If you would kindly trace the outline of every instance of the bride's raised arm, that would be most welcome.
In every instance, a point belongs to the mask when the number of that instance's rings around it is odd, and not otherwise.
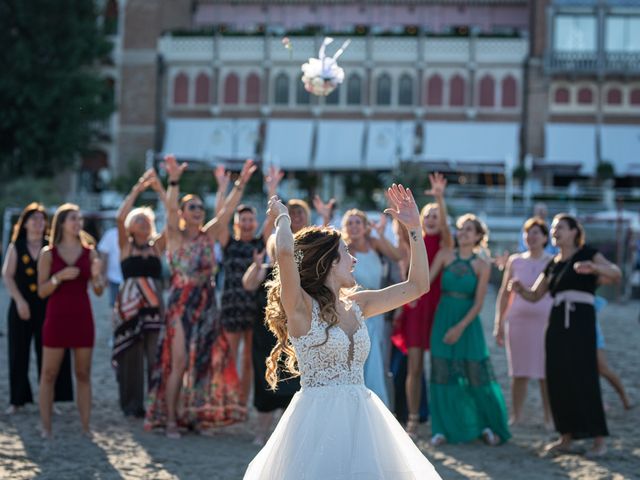
[[[422,238],[419,212],[411,190],[400,185],[393,184],[388,190],[389,208],[384,211],[405,226],[409,232],[410,255],[410,266],[407,280],[380,290],[366,290],[358,292],[350,296],[352,300],[356,301],[361,308],[365,317],[372,317],[397,308],[419,297],[428,291],[430,287],[429,276],[429,269],[425,245]]]
[[[267,215],[272,218],[275,226],[276,258],[280,281],[280,300],[286,316],[288,331],[292,336],[297,337],[304,335],[309,331],[311,319],[308,314],[309,308],[305,301],[305,294],[301,288],[300,277],[294,254],[294,239],[291,227],[291,220],[286,206],[279,200],[277,196],[273,196],[269,201]]]

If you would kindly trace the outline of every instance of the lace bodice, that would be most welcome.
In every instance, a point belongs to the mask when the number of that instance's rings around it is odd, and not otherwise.
[[[312,312],[311,327],[308,333],[298,338],[290,337],[293,346],[295,350],[301,375],[301,386],[306,387],[313,387],[364,384],[363,368],[371,345],[364,319],[358,305],[354,301],[352,304],[360,324],[352,339],[337,325],[332,327],[325,334],[326,324],[320,320],[320,311],[318,303],[313,299],[312,304]],[[328,333],[328,340],[324,343]]]

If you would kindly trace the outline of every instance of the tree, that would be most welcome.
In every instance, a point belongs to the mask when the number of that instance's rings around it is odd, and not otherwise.
[[[111,45],[99,28],[97,8],[93,0],[3,0],[0,4],[0,147],[0,180],[26,174],[43,177],[72,166],[78,155],[86,152],[97,133],[97,122],[107,119],[113,110],[113,98],[108,83],[99,76],[96,65],[110,53]]]

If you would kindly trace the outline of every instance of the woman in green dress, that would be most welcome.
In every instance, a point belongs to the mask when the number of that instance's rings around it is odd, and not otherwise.
[[[457,220],[457,249],[440,249],[431,266],[430,275],[432,280],[442,271],[441,284],[442,294],[435,316],[431,340],[430,406],[432,417],[432,444],[437,446],[446,442],[454,443],[469,442],[481,438],[489,445],[499,445],[510,438],[505,402],[500,387],[494,377],[479,315],[487,290],[491,267],[479,250],[487,247],[488,231],[485,225],[473,214],[466,214]]]

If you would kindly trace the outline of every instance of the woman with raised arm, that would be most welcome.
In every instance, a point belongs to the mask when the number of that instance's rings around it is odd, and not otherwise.
[[[145,429],[163,428],[168,438],[180,438],[180,428],[188,428],[206,434],[210,429],[244,419],[246,411],[238,402],[239,386],[235,364],[217,312],[213,275],[215,267],[214,244],[229,221],[242,195],[244,187],[256,168],[251,160],[247,161],[218,215],[204,225],[205,210],[202,200],[196,195],[186,195],[178,202],[178,183],[187,164],[178,164],[174,156],[170,155],[165,158],[169,181],[166,204],[167,216],[166,238],[169,263],[171,270],[171,285],[165,318],[165,328],[160,335],[158,355],[152,377],[149,404],[145,420]]]
[[[421,396],[424,380],[424,354],[430,347],[430,338],[436,309],[440,301],[441,285],[441,275],[437,275],[431,283],[431,289],[418,300],[404,306],[400,315],[396,322],[396,327],[392,336],[392,342],[399,350],[407,356],[407,372],[405,386],[407,417],[406,429],[410,436],[416,437],[420,419]],[[447,184],[445,177],[439,173],[429,174],[431,189],[423,192],[434,197],[436,201],[425,205],[421,211],[422,233],[430,266],[441,248],[453,249],[454,245],[453,239],[448,223],[448,215],[444,196]],[[400,410],[397,405],[396,412]]]
[[[246,405],[252,381],[253,372],[252,351],[253,326],[258,309],[256,293],[243,289],[242,278],[252,261],[254,250],[263,251],[273,228],[272,220],[268,216],[263,224],[260,233],[258,233],[259,224],[255,208],[248,205],[239,205],[235,210],[233,221],[233,233],[226,224],[221,230],[219,241],[223,251],[223,261],[224,281],[220,305],[222,325],[231,348],[233,358],[239,362],[238,371],[240,378],[240,403]],[[278,185],[284,173],[272,166],[265,176],[265,183],[268,193],[268,198],[276,194]],[[237,359],[241,341],[243,343],[242,358]]]
[[[93,239],[82,230],[83,218],[77,205],[67,203],[60,206],[54,214],[49,245],[42,250],[38,262],[38,296],[48,299],[43,330],[43,362],[40,382],[39,401],[43,438],[52,438],[51,417],[54,387],[66,349],[73,349],[77,394],[76,399],[80,416],[83,434],[90,435],[89,427],[92,396],[90,375],[95,332],[92,310],[87,287],[90,282],[96,295],[101,295],[106,283],[102,275],[102,263],[93,246]]]
[[[480,249],[486,248],[488,240],[488,229],[475,215],[465,214],[456,222],[458,249],[441,249],[431,265],[430,275],[432,283],[442,271],[441,297],[435,316],[431,337],[430,407],[432,419],[432,444],[436,446],[446,442],[456,443],[469,442],[481,438],[489,445],[497,445],[510,439],[505,402],[499,385],[496,381],[492,369],[479,315],[486,295],[491,265],[476,254]]]
[[[359,286],[368,290],[377,290],[381,288],[383,280],[383,264],[381,254],[394,261],[398,261],[403,257],[400,248],[394,246],[385,238],[384,231],[386,224],[386,216],[382,215],[379,224],[372,224],[365,213],[357,208],[346,211],[342,219],[342,236],[349,250],[356,260],[354,271],[354,278]],[[385,325],[384,314],[366,318],[366,324],[371,344],[369,355],[364,367],[365,385],[374,392],[389,407],[391,403],[386,384],[387,374],[387,363],[385,359],[386,347],[389,341],[389,337],[385,332]]]
[[[322,227],[311,227],[300,230],[294,237],[287,208],[275,197],[270,200],[268,213],[276,225],[276,248],[277,270],[268,287],[267,323],[278,340],[267,362],[267,379],[272,388],[276,388],[282,358],[289,374],[301,376],[302,389],[294,397],[268,442],[250,464],[244,476],[245,480],[263,479],[332,478],[365,478],[388,479],[409,478],[436,479],[440,477],[377,396],[364,386],[363,366],[371,347],[364,319],[396,308],[428,291],[429,284],[426,252],[420,234],[419,214],[410,190],[394,184],[389,190],[390,208],[385,211],[405,225],[411,236],[411,265],[407,281],[379,290],[352,291],[356,284],[352,273],[355,263],[338,231]]]
[[[559,214],[554,217],[551,230],[553,242],[561,251],[547,266],[530,290],[519,279],[511,280],[509,287],[528,301],[535,302],[541,300],[548,291],[552,295],[553,302],[545,339],[546,362],[545,366],[550,405],[555,427],[562,437],[545,448],[550,452],[578,452],[572,442],[576,439],[594,437],[593,445],[588,455],[598,457],[606,453],[605,437],[608,433],[602,401],[598,371],[596,332],[595,299],[594,294],[599,280],[616,283],[621,277],[620,270],[595,249],[585,245],[583,226],[573,217],[567,214]]]
[[[33,338],[36,356],[38,380],[40,379],[42,360],[42,330],[45,317],[46,300],[39,297],[37,291],[37,264],[40,253],[46,242],[47,214],[43,205],[35,202],[25,207],[14,226],[10,243],[7,249],[2,270],[3,279],[11,300],[7,317],[8,334],[10,402],[5,414],[14,414],[27,403],[34,402],[29,377],[29,362],[31,355],[31,346]],[[67,349],[55,386],[55,401],[73,401],[73,390],[71,376],[71,360]]]
[[[118,292],[114,310],[114,337],[112,353],[112,362],[116,368],[116,373],[119,389],[120,406],[125,416],[144,417],[145,359],[147,367],[146,384],[150,383],[151,373],[155,360],[158,336],[163,325],[162,312],[162,267],[161,258],[165,245],[165,236],[156,234],[154,211],[148,207],[133,208],[138,195],[151,186],[158,194],[160,201],[165,202],[166,194],[154,170],[149,168],[133,187],[118,211],[117,222],[121,268],[124,280]]]
[[[525,222],[523,228],[523,240],[527,250],[523,253],[515,254],[508,258],[504,273],[501,287],[496,300],[494,334],[497,345],[506,347],[509,375],[511,379],[512,413],[509,424],[518,424],[523,420],[522,413],[529,380],[533,379],[539,381],[544,415],[544,424],[547,429],[552,428],[545,376],[544,338],[552,302],[548,295],[541,301],[535,304],[526,301],[520,297],[507,291],[509,283],[512,279],[517,279],[526,286],[531,287],[552,258],[545,250],[549,242],[549,232],[545,221],[539,217],[532,217]]]

